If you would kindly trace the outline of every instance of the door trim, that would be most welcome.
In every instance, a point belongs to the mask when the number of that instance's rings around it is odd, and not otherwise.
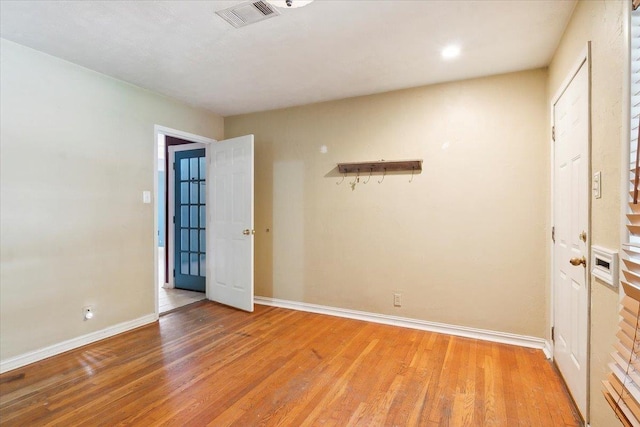
[[[625,45],[623,52],[623,76],[621,100],[622,100],[621,153],[621,173],[620,177],[621,181],[620,192],[621,199],[620,210],[620,243],[629,242],[629,232],[626,226],[628,220],[626,216],[629,199],[628,193],[625,189],[629,187],[629,166],[631,161],[630,156],[630,143],[629,138],[631,131],[631,72],[631,24],[632,14],[631,9],[627,7],[623,7],[623,37]],[[619,277],[622,277],[622,263],[619,263]],[[623,294],[619,290],[619,300],[622,300]]]
[[[157,319],[159,315],[159,289],[158,282],[159,278],[158,271],[159,264],[158,253],[158,249],[159,237],[157,232],[158,228],[158,217],[157,212],[159,208],[158,203],[158,192],[159,188],[158,181],[158,141],[161,136],[169,136],[182,139],[193,142],[206,143],[218,142],[217,140],[202,136],[167,127],[155,124],[154,129],[153,147],[154,152],[153,159],[153,193],[154,197],[153,206],[154,211],[152,224],[153,246],[153,280],[154,310]]]
[[[570,69],[562,83],[550,101],[549,109],[550,115],[549,141],[550,147],[550,212],[549,223],[552,228],[554,224],[555,207],[554,200],[555,178],[554,174],[555,150],[552,134],[552,130],[555,122],[554,117],[554,107],[583,65],[587,66],[588,80],[588,127],[587,150],[588,197],[587,227],[588,239],[586,246],[587,253],[586,257],[589,261],[591,257],[592,214],[592,197],[591,182],[592,170],[591,159],[592,155],[591,150],[592,143],[591,116],[591,41],[588,41]],[[586,397],[585,422],[588,426],[590,419],[590,405],[591,389],[590,385],[591,339],[591,275],[589,271],[585,279],[585,285],[587,289],[586,361]],[[548,236],[550,261],[548,272],[550,283],[549,291],[550,301],[548,338],[550,343],[551,360],[554,360],[555,343],[551,338],[551,329],[554,325],[555,303],[554,293],[555,287],[554,273],[555,269],[554,244],[551,238],[551,228]]]

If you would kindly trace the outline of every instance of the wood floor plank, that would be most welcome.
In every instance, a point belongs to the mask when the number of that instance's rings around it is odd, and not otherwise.
[[[429,346],[430,350],[425,354],[425,358],[421,359],[420,370],[425,375],[421,392],[410,416],[408,421],[410,425],[424,425],[430,423],[438,423],[441,416],[436,416],[436,420],[430,420],[430,416],[436,400],[439,396],[439,385],[440,379],[443,373],[443,366],[449,345],[450,337],[438,335],[434,334],[429,341]]]
[[[449,426],[581,425],[558,374],[541,351],[359,321],[257,305],[255,313],[246,313],[204,300],[164,316],[158,322],[0,375],[0,421],[3,426],[45,426],[101,425],[170,426],[199,425],[224,426]]]

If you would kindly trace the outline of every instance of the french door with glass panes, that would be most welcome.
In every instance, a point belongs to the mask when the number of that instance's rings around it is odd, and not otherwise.
[[[175,288],[204,292],[206,287],[206,187],[206,179],[207,173],[205,148],[183,151],[176,151],[174,159],[175,170],[174,175],[174,266],[174,284]]]

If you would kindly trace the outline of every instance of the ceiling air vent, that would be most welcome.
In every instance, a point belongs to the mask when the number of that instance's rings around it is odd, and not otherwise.
[[[257,1],[253,2],[245,2],[223,10],[217,11],[216,14],[217,14],[235,27],[238,28],[280,15],[280,13],[273,7],[264,1]]]

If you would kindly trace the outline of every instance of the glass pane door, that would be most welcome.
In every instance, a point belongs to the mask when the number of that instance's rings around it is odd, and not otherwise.
[[[205,292],[206,264],[206,196],[206,164],[205,149],[195,149],[197,150],[179,151],[175,153],[175,222],[174,226],[175,232],[174,257],[175,273],[174,284],[176,288]]]

